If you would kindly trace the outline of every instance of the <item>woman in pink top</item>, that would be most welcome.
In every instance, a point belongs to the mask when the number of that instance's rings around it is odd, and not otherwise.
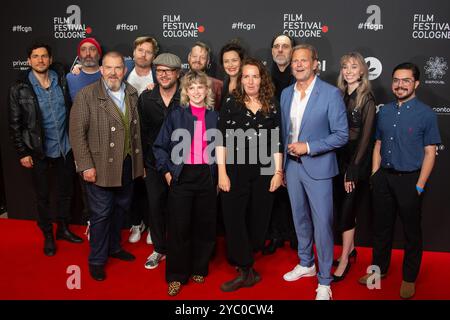
[[[216,230],[216,209],[217,179],[216,166],[214,162],[214,141],[206,134],[217,127],[218,114],[212,108],[214,102],[210,81],[205,73],[197,71],[190,71],[181,79],[181,106],[174,107],[168,115],[154,144],[153,148],[156,160],[157,169],[165,176],[167,183],[170,187],[168,199],[168,249],[166,267],[166,279],[169,285],[168,294],[173,296],[179,293],[182,284],[186,284],[190,278],[197,283],[203,283],[208,272],[209,261],[215,244]],[[210,149],[212,154],[207,155]]]

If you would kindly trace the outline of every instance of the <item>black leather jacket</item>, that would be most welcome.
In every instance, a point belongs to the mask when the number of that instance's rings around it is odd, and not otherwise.
[[[19,158],[30,156],[41,158],[45,157],[43,148],[44,132],[42,125],[42,117],[39,106],[37,97],[31,83],[28,78],[31,69],[20,75],[18,80],[11,86],[9,96],[9,107],[8,112],[10,137],[18,154]],[[59,64],[54,64],[49,68],[58,74],[58,83],[62,89],[65,98],[67,111],[67,117],[69,114],[70,104],[71,106],[66,79],[63,66]]]

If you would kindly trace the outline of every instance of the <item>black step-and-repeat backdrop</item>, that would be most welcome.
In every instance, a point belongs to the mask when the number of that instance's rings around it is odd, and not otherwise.
[[[208,73],[219,78],[223,77],[217,55],[222,45],[232,39],[238,38],[249,53],[271,65],[270,41],[275,34],[284,33],[294,37],[297,42],[309,42],[318,48],[321,67],[321,78],[335,84],[338,74],[340,56],[350,51],[359,51],[365,57],[370,69],[370,76],[378,103],[383,104],[393,99],[390,89],[391,70],[400,62],[411,61],[419,65],[422,75],[418,96],[437,112],[443,144],[439,147],[436,167],[428,185],[424,201],[423,220],[425,248],[429,250],[450,251],[450,166],[449,151],[445,148],[450,142],[450,73],[448,69],[450,34],[450,2],[445,0],[406,0],[386,1],[376,0],[281,1],[201,0],[184,2],[172,0],[84,1],[41,1],[21,0],[3,4],[2,14],[3,64],[1,82],[2,89],[0,126],[1,144],[9,217],[27,219],[35,217],[34,196],[29,172],[20,166],[7,134],[7,97],[9,85],[27,65],[26,47],[36,40],[48,42],[54,48],[54,59],[63,63],[69,68],[76,58],[77,43],[83,38],[93,36],[99,41],[105,51],[114,49],[131,58],[133,41],[137,36],[152,35],[160,42],[161,52],[171,52],[180,56],[186,68],[189,48],[199,39],[212,47],[212,63]],[[357,239],[360,245],[370,245],[371,212],[366,198],[359,211]],[[402,232],[398,224],[396,234],[396,246],[402,245]],[[79,194],[74,206],[76,221],[80,215]]]

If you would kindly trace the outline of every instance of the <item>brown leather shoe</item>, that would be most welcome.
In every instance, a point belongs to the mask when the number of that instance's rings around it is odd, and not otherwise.
[[[367,274],[362,277],[358,279],[358,283],[362,285],[367,286],[367,282],[369,278],[369,277],[373,276],[373,273],[369,274]],[[386,277],[386,274],[381,274],[380,277],[380,279],[382,279]]]
[[[181,283],[177,281],[173,281],[169,283],[168,288],[168,295],[170,296],[174,296],[176,295],[180,292],[181,288]]]
[[[415,283],[413,282],[402,281],[401,287],[400,290],[400,297],[404,299],[409,299],[413,297],[415,293]]]
[[[252,268],[248,269],[238,268],[239,274],[237,277],[223,284],[222,283],[221,290],[225,292],[230,292],[235,291],[243,287],[250,287],[254,285],[260,281],[261,279],[260,275]]]

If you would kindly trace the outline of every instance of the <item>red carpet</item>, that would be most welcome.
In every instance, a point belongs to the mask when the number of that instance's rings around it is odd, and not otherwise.
[[[164,279],[165,261],[155,270],[148,270],[143,267],[147,257],[152,251],[152,246],[145,244],[145,238],[138,244],[125,243],[124,248],[135,254],[138,260],[132,263],[111,259],[106,267],[107,279],[103,282],[97,282],[91,279],[88,272],[87,258],[89,250],[87,242],[79,245],[57,240],[57,254],[52,257],[45,257],[42,250],[43,238],[34,221],[0,219],[0,300],[23,299],[76,299],[120,299],[157,300],[161,299],[208,300],[250,299],[255,300],[309,300],[314,298],[317,285],[317,278],[307,278],[289,283],[282,280],[282,275],[298,264],[297,255],[287,245],[272,256],[257,255],[255,267],[264,279],[252,288],[246,288],[234,293],[222,293],[219,288],[222,282],[235,276],[235,270],[226,263],[223,239],[219,239],[218,253],[210,265],[210,274],[203,285],[191,283],[185,286],[176,298],[171,298],[166,294],[167,286]],[[351,269],[345,280],[332,286],[334,300],[362,300],[399,299],[399,288],[401,281],[401,266],[403,254],[401,250],[394,250],[391,267],[387,278],[381,282],[381,290],[369,290],[357,283],[358,277],[364,274],[371,257],[371,248],[358,248],[358,261]],[[450,299],[450,274],[447,269],[450,265],[450,253],[425,252],[420,275],[416,286],[417,290],[415,299]],[[66,283],[69,276],[66,271],[70,265],[78,265],[81,270],[81,289],[68,290]],[[74,226],[73,230],[80,236],[84,231],[84,226]],[[125,240],[129,233],[124,231],[123,237]]]

